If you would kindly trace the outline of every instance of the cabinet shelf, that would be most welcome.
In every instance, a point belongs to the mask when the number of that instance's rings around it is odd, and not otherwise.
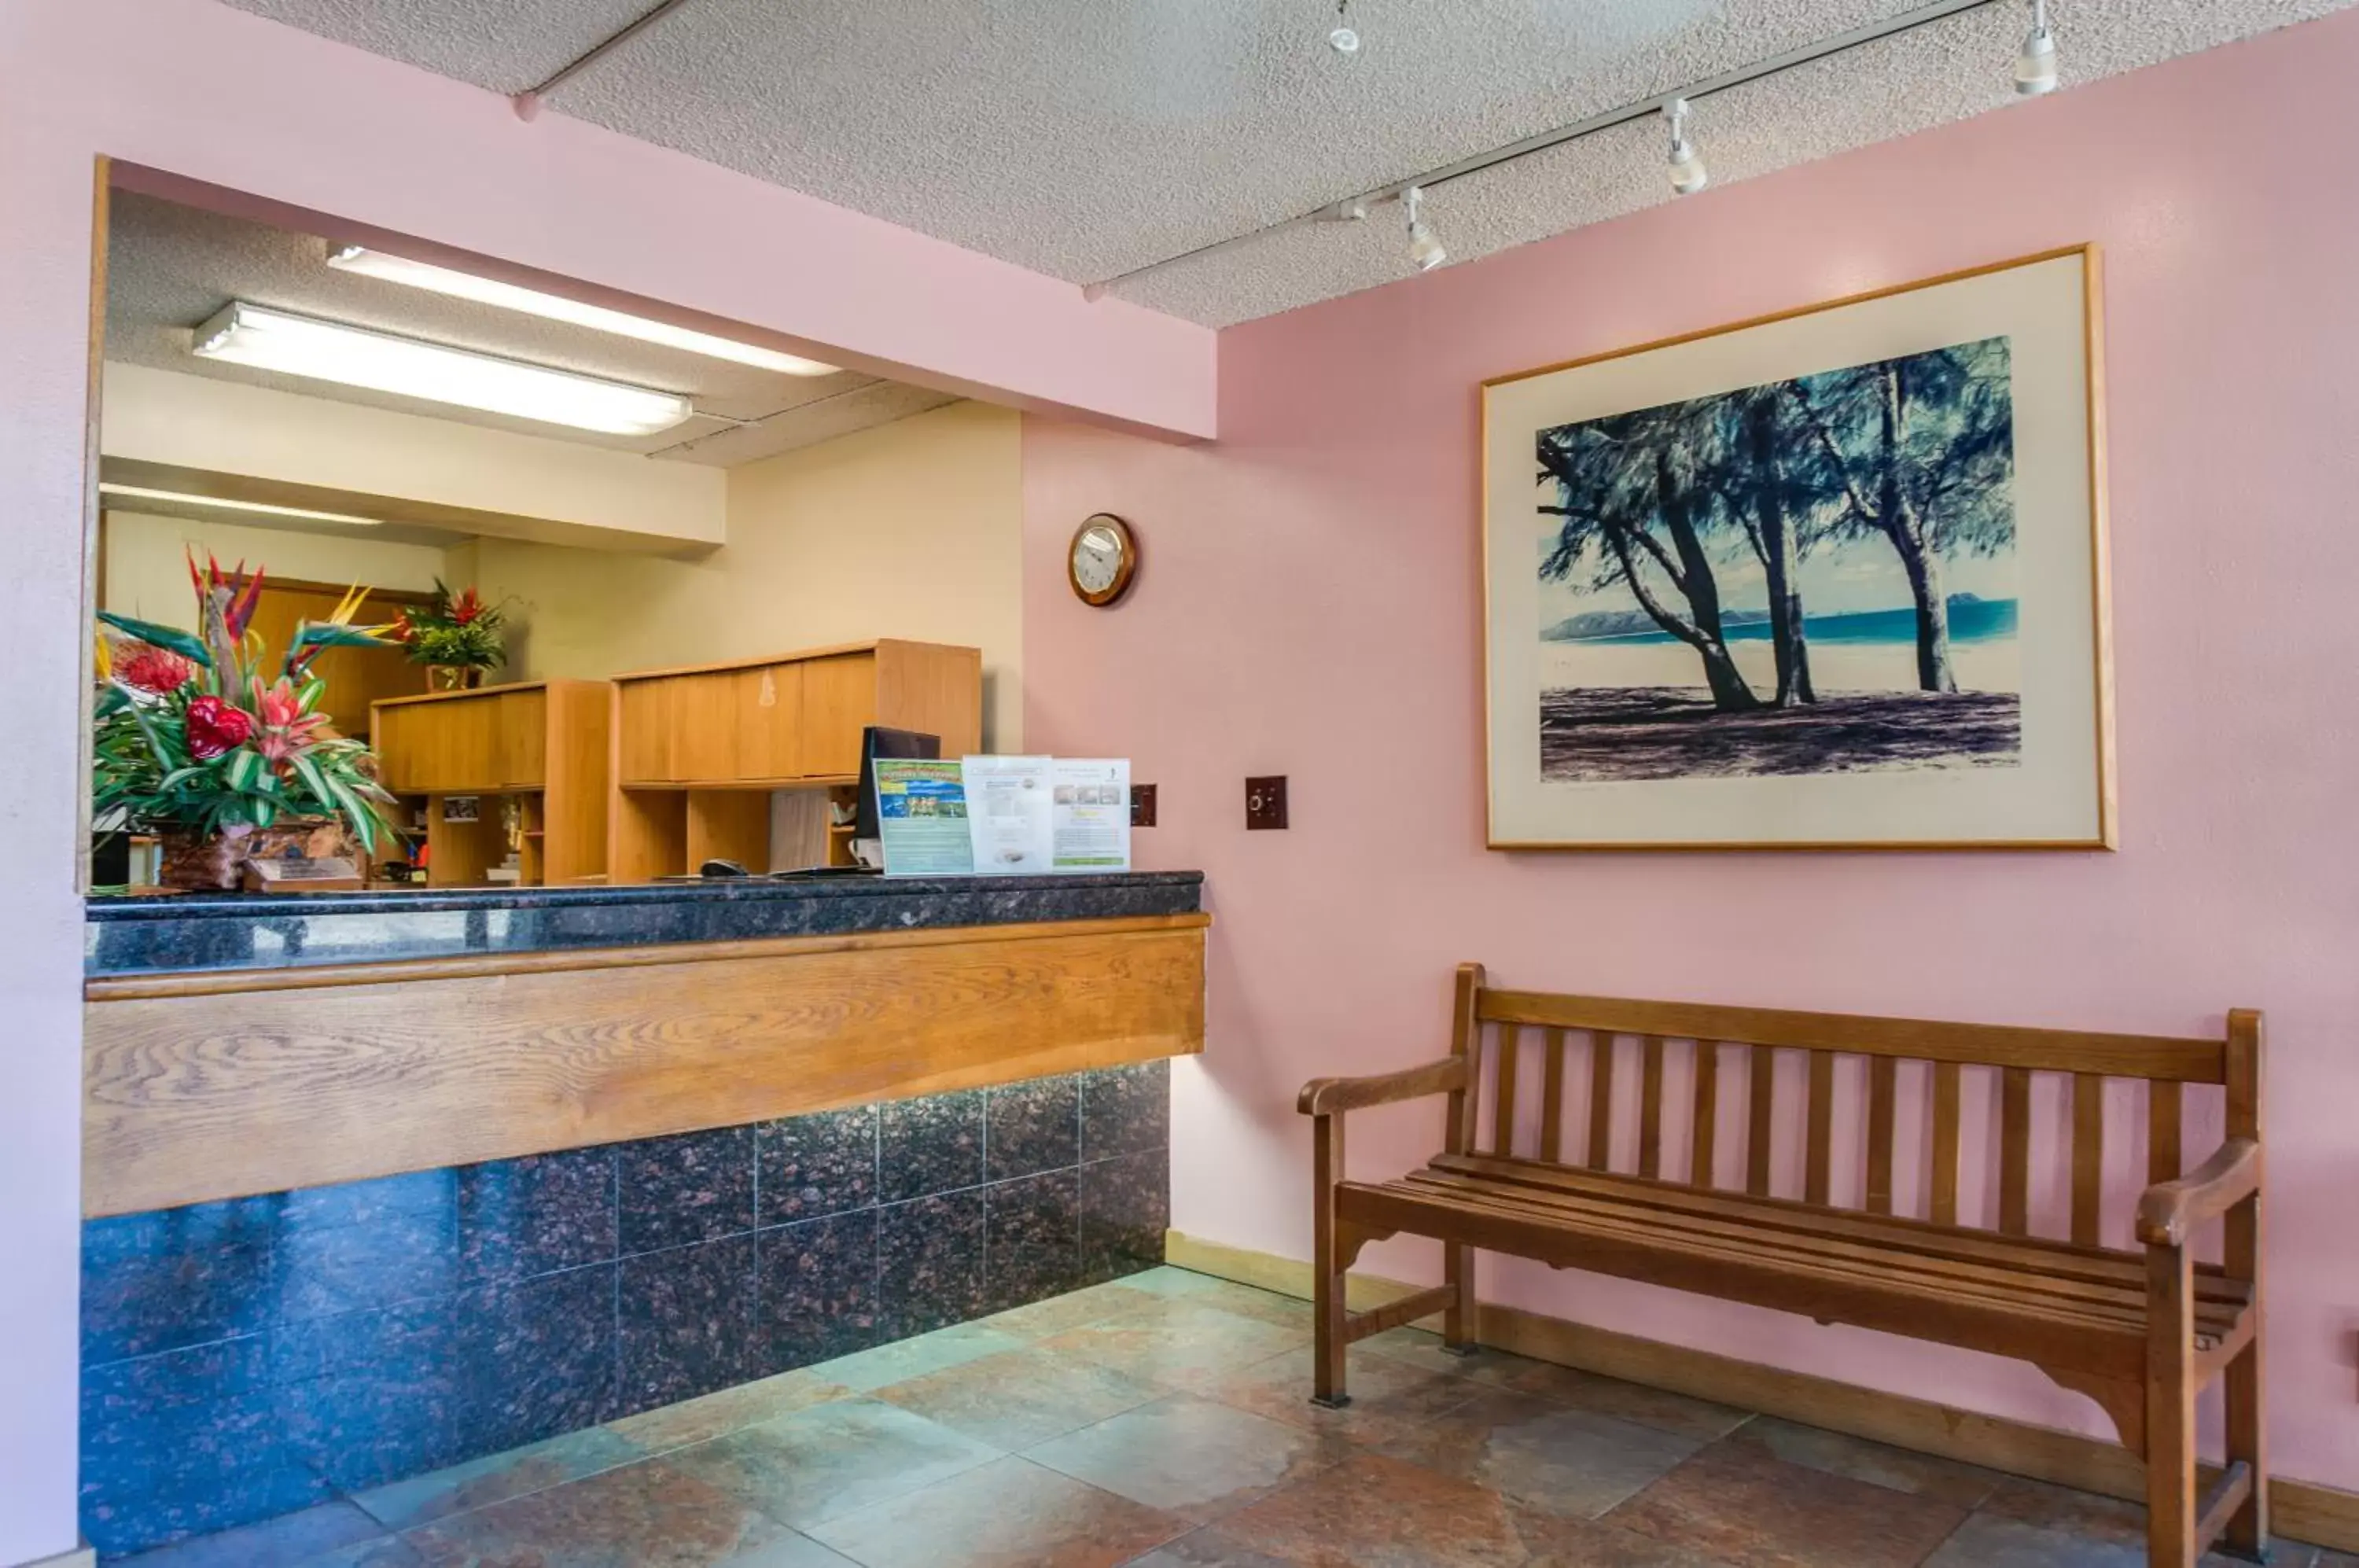
[[[475,886],[506,856],[509,845],[498,810],[484,809],[473,822],[445,822],[440,802],[451,796],[519,799],[525,816],[521,878],[526,885],[572,882],[603,872],[607,843],[612,688],[603,681],[558,680],[385,700],[373,707],[372,726],[380,769],[387,789],[398,797],[426,801],[430,887]]]
[[[936,735],[946,757],[979,750],[982,715],[981,653],[977,648],[885,639],[703,666],[629,673],[614,680],[614,760],[607,869],[614,883],[640,882],[687,872],[710,857],[766,868],[811,853],[836,859],[825,809],[814,809],[817,792],[856,784],[864,728],[877,725]]]

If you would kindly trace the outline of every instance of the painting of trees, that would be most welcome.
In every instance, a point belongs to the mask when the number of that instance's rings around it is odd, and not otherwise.
[[[1548,722],[1565,731],[1589,721],[1627,725],[1643,688],[1646,723],[1702,735],[1699,720],[1718,719],[1721,733],[1797,739],[1753,747],[1735,766],[1753,770],[1980,763],[2012,755],[2020,736],[2017,694],[1961,690],[1952,611],[1973,613],[1976,638],[1999,637],[2001,619],[1982,595],[1953,593],[1951,579],[1960,561],[2010,560],[2015,543],[2013,423],[2009,343],[2000,336],[1540,430],[1534,446],[1545,534],[1538,575],[1607,607],[1567,621],[1560,640],[1571,647],[1674,643],[1690,661],[1700,700],[1677,696],[1690,682],[1626,681],[1566,699]],[[1842,639],[1848,674],[1832,689],[1813,660],[1813,631]],[[1908,661],[1862,676],[1862,649],[1879,641],[1907,648]],[[1892,603],[1858,604],[1859,583],[1889,582]],[[1903,694],[1999,700],[1927,704],[1888,700]],[[1799,722],[1816,713],[1831,725],[1814,736]],[[2005,597],[2004,637],[2013,638],[2013,594]],[[1850,739],[1832,744],[1836,707]],[[1815,596],[1839,591],[1852,597],[1822,607]],[[1885,697],[1857,695],[1863,680]]]
[[[2102,276],[2094,248],[2078,246],[1486,378],[1481,387],[1487,836],[1492,848],[2109,847],[2113,842],[2104,498]]]

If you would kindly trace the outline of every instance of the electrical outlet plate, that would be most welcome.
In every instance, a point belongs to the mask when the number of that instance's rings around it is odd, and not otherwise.
[[[1288,827],[1287,777],[1268,776],[1245,779],[1246,825],[1249,830],[1283,830]]]
[[[1135,784],[1130,788],[1130,823],[1135,828],[1157,826],[1157,787],[1154,783]]]

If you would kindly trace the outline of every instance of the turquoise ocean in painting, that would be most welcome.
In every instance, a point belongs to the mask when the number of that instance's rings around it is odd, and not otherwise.
[[[1833,644],[1914,643],[1917,619],[1911,607],[1867,612],[1805,616],[1804,630],[1809,641]],[[2012,638],[2017,634],[2017,601],[1953,597],[1950,605],[1950,632],[1953,644],[1984,643]],[[1765,610],[1732,612],[1723,625],[1723,636],[1730,643],[1768,640],[1771,628]],[[1674,639],[1667,632],[1653,630],[1565,639],[1567,646],[1609,646],[1671,643]]]

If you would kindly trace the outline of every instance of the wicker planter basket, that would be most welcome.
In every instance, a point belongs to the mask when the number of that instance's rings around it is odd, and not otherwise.
[[[163,887],[192,890],[238,889],[248,862],[299,857],[316,859],[354,855],[355,847],[347,826],[339,820],[323,818],[285,819],[265,829],[235,824],[206,838],[184,830],[162,829],[158,833],[160,855],[159,882]]]

